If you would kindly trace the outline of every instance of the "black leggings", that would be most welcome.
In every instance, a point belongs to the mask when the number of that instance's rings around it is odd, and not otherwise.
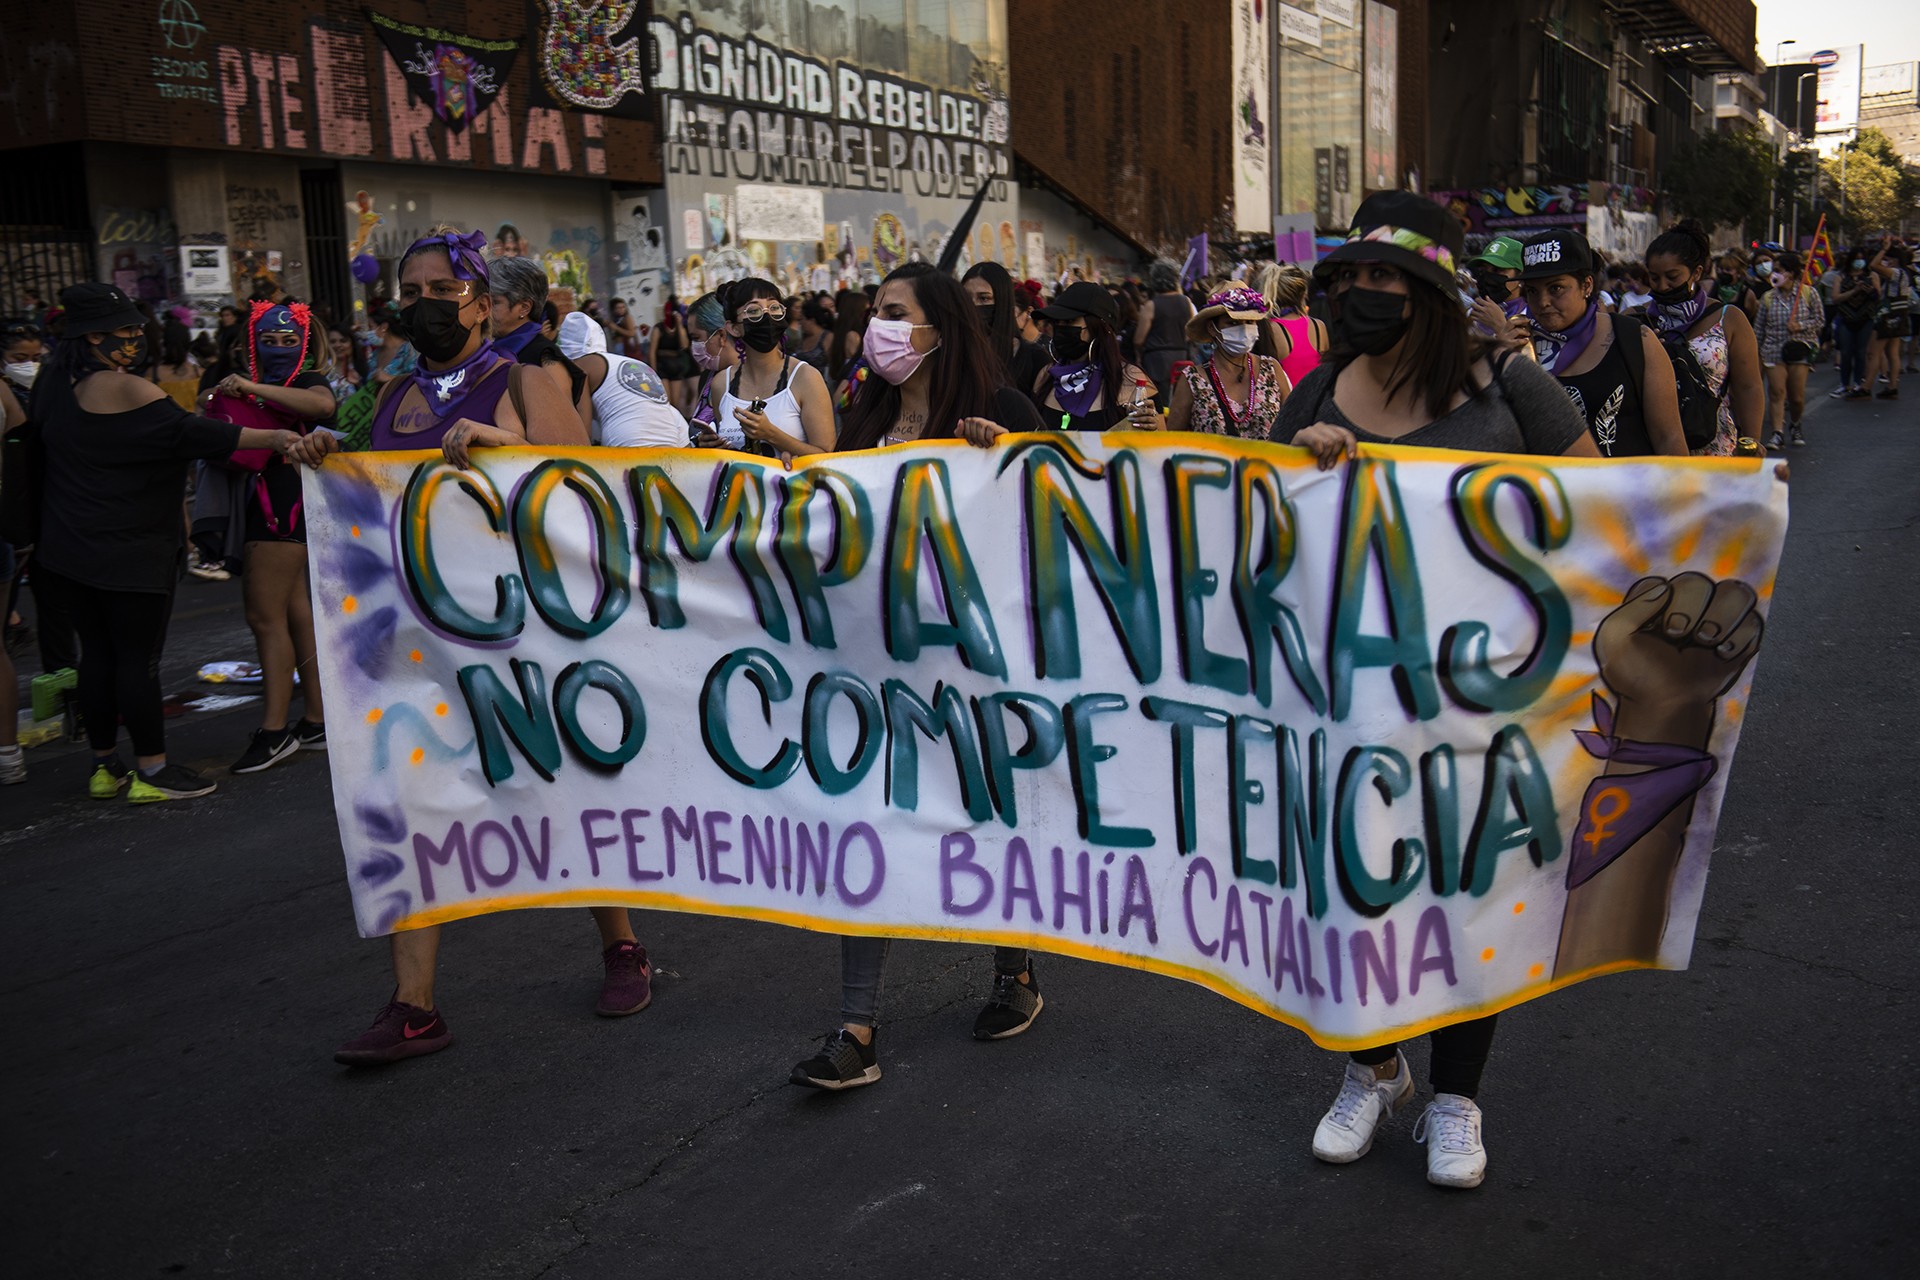
[[[89,739],[96,754],[114,750],[120,722],[125,724],[136,756],[156,756],[165,754],[162,700],[158,671],[172,604],[172,594],[116,591],[87,586],[37,565],[33,570],[36,588],[44,582],[65,606],[82,646],[78,673],[78,695]]]
[[[1449,1093],[1468,1098],[1475,1098],[1493,1040],[1497,1014],[1448,1026],[1431,1033],[1430,1083],[1437,1093]],[[1400,1046],[1396,1042],[1350,1053],[1351,1059],[1363,1065],[1376,1066],[1391,1062]]]

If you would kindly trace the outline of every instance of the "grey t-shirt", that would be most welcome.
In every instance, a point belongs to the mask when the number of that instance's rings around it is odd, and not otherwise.
[[[1270,436],[1275,443],[1291,443],[1297,433],[1320,420],[1348,428],[1361,443],[1394,444],[1487,453],[1562,455],[1586,432],[1586,423],[1560,383],[1531,360],[1516,357],[1505,360],[1487,388],[1429,424],[1399,437],[1377,436],[1348,419],[1332,396],[1337,367],[1323,362],[1293,389],[1282,407]]]

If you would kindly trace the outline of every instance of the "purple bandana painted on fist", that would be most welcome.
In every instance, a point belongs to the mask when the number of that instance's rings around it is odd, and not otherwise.
[[[1097,362],[1090,361],[1083,364],[1050,366],[1056,399],[1064,411],[1075,418],[1084,417],[1098,405],[1103,387],[1103,373]]]
[[[1576,737],[1590,754],[1616,763],[1647,766],[1643,773],[1601,775],[1590,783],[1581,803],[1581,815],[1570,845],[1567,888],[1573,890],[1605,869],[1700,789],[1717,771],[1717,761],[1705,752],[1682,745],[1626,741],[1613,736],[1613,709],[1597,693],[1593,700],[1597,732],[1576,731]]]
[[[484,232],[477,230],[462,235],[450,232],[420,238],[413,243],[403,256],[403,260],[424,249],[439,247],[447,251],[455,278],[464,281],[480,280],[484,282],[487,278],[487,267],[484,252],[487,242]]]

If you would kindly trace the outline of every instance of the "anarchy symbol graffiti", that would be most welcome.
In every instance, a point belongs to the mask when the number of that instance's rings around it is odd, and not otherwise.
[[[161,0],[158,12],[158,25],[167,48],[190,50],[195,47],[206,29],[200,21],[196,10],[188,0]]]

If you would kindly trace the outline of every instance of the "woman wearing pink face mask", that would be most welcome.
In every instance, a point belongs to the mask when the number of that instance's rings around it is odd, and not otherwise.
[[[907,443],[920,439],[964,437],[980,445],[1007,431],[1038,431],[1042,425],[1030,399],[1014,389],[1000,385],[999,365],[976,311],[962,286],[927,263],[900,266],[882,282],[865,335],[863,353],[868,375],[845,413],[838,449],[844,451]]]
[[[999,385],[1000,364],[974,307],[960,283],[928,263],[912,263],[896,269],[881,283],[863,344],[868,373],[846,413],[837,449],[849,451],[964,436],[979,445],[1007,431],[1037,431],[1042,425],[1029,399],[1017,390]],[[842,937],[842,1023],[829,1034],[820,1053],[793,1066],[791,1083],[832,1091],[869,1085],[881,1078],[875,1039],[889,938]],[[1032,964],[1024,947],[994,947],[994,986],[972,1029],[976,1040],[1003,1040],[1029,1029],[1044,1005]]]
[[[681,410],[689,417],[691,443],[701,447],[716,447],[724,442],[716,432],[714,409],[710,394],[713,382],[739,363],[741,347],[725,331],[725,314],[717,294],[707,292],[686,309],[685,324],[690,356],[699,373],[698,389],[692,405]],[[743,431],[732,447],[744,447]]]

